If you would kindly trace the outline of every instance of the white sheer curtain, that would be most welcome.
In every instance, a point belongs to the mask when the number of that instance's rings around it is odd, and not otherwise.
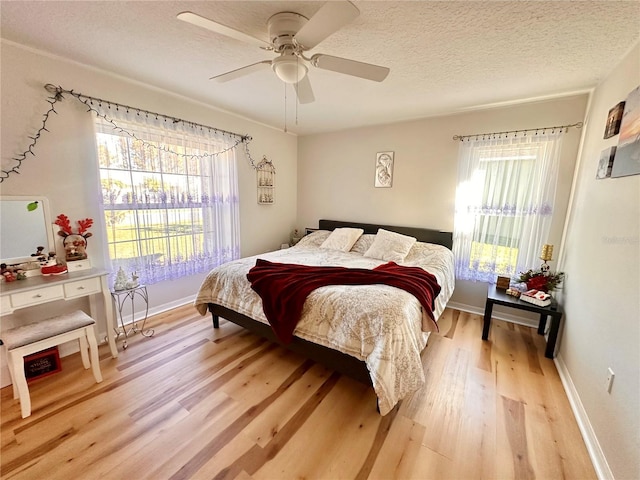
[[[564,130],[544,131],[510,134],[505,138],[466,138],[460,143],[455,211],[453,249],[456,262],[456,278],[495,283],[497,275],[511,276],[538,266],[541,246],[546,243],[552,217],[562,139]]]
[[[239,211],[239,196],[235,147],[240,141],[238,137],[212,129],[109,105],[94,106],[101,113],[96,118],[96,139],[100,171],[104,217],[113,272],[121,267],[128,273],[136,273],[142,283],[149,284],[202,272],[240,256]]]

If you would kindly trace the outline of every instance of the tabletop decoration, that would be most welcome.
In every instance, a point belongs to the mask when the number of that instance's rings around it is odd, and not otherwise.
[[[63,245],[65,249],[66,257],[67,262],[87,259],[86,249],[87,245],[87,238],[91,237],[92,233],[86,231],[93,225],[93,219],[89,218],[77,221],[79,227],[77,233],[74,234],[69,218],[65,214],[61,214],[56,217],[54,224],[60,227],[58,234],[63,237]]]

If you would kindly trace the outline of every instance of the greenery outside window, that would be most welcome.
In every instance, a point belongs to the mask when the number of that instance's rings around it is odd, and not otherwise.
[[[114,272],[121,266],[127,272],[136,272],[142,283],[149,284],[207,271],[220,264],[239,257],[238,188],[233,140],[219,133],[199,130],[181,131],[174,125],[166,126],[166,120],[137,122],[122,118],[118,120],[119,129],[114,129],[112,124],[99,117],[96,121],[96,138],[104,214],[110,258]]]

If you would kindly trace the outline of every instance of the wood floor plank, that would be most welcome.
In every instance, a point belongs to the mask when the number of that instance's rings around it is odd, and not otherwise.
[[[148,401],[130,412],[131,417],[135,419],[143,416],[163,405],[185,394],[190,394],[182,400],[183,406],[188,409],[209,392],[213,391],[221,384],[231,379],[248,365],[261,358],[265,350],[273,349],[273,345],[268,345],[258,339],[228,356],[222,359],[209,367],[204,374],[190,367],[188,375],[180,376],[180,382],[170,385],[156,395],[150,397]],[[235,367],[219,377],[214,375],[237,362]],[[202,377],[208,379],[213,376],[213,380],[206,380],[206,384],[202,385]],[[193,392],[189,393],[191,389],[197,389]]]
[[[10,386],[0,391],[0,479],[16,480],[85,478],[90,479],[201,479],[224,478],[247,480],[304,478],[323,479],[453,479],[548,478],[593,479],[597,478],[553,361],[544,357],[545,339],[534,329],[493,319],[490,341],[481,340],[482,317],[446,308],[439,333],[432,334],[421,356],[426,383],[384,418],[377,413],[373,389],[261,339],[225,319],[214,331],[210,317],[202,317],[189,305],[150,318],[146,326],[155,330],[153,338],[133,335],[117,359],[111,358],[107,345],[100,345],[100,362],[104,380],[96,385],[76,354],[64,358],[63,371],[29,386],[34,407],[32,416],[22,419]]]
[[[368,408],[357,407],[357,401],[354,410],[345,409],[344,415],[337,416],[336,428],[340,428],[341,436],[331,443],[331,448],[320,447],[320,451],[325,450],[327,454],[322,462],[318,463],[316,471],[319,478],[335,478],[346,477],[356,479],[367,479],[377,457],[385,441],[391,426],[397,416],[397,406],[382,418],[375,408],[375,400],[372,395]],[[358,399],[370,395],[371,390],[362,385],[356,385],[354,381],[353,389],[349,389]],[[327,408],[331,408],[330,399],[327,398]],[[318,419],[321,415],[321,410],[314,414]],[[337,396],[337,388],[332,395],[334,400]],[[339,407],[333,407],[331,411],[336,412]],[[339,399],[338,405],[345,405]],[[359,396],[357,390],[361,391]]]
[[[381,418],[375,411],[375,398],[369,395],[370,390],[366,386],[343,376],[321,402],[317,403],[313,411],[308,410],[308,420],[296,430],[295,434],[279,452],[280,461],[266,463],[254,474],[248,470],[256,479],[267,479],[288,477],[301,478],[335,478],[335,474],[326,473],[335,465],[343,465],[340,476],[344,478],[354,478],[366,458],[371,446]],[[341,434],[330,439],[317,435],[318,431],[323,429],[339,430]],[[366,440],[354,442],[353,438],[365,435]],[[368,404],[358,401],[363,398],[369,400]]]
[[[542,374],[536,371],[532,372],[530,366],[530,359],[525,342],[517,329],[511,324],[496,324],[493,330],[494,340],[492,351],[497,380],[496,385],[497,393],[511,399],[525,403],[532,400],[532,397],[537,396],[538,392],[528,387],[529,375],[536,376]]]
[[[487,479],[496,478],[495,471],[496,443],[496,398],[495,387],[496,379],[494,374],[471,365],[465,383],[463,414],[457,438],[455,454],[450,458],[464,458],[465,462],[457,462],[453,464],[455,471],[451,472],[453,478],[468,478]]]
[[[257,405],[253,405],[243,412],[238,418],[219,433],[210,441],[197,450],[187,463],[181,466],[179,470],[170,477],[174,479],[185,478],[190,478],[221,448],[230,442],[257,416],[280,396],[281,392],[287,390],[294,383],[301,378],[304,374],[312,365],[311,361],[306,361],[283,381],[281,385],[272,394]],[[243,468],[238,468],[235,471],[236,475]],[[250,474],[254,473],[250,469],[244,468]]]
[[[482,320],[480,316],[465,312],[458,312],[457,318],[458,318],[454,340],[457,347],[465,349],[474,353],[478,348],[477,338],[481,335],[481,330]]]
[[[218,391],[209,396],[206,403],[202,403],[192,410],[187,412],[183,419],[169,428],[157,430],[149,433],[148,437],[142,440],[142,444],[130,451],[121,451],[120,458],[116,455],[108,459],[113,464],[104,466],[108,472],[106,477],[115,479],[124,478],[133,478],[166,479],[173,475],[185,465],[197,452],[201,445],[209,441],[212,435],[216,433],[242,414],[244,408],[235,401],[222,392]],[[180,441],[180,439],[189,439],[189,442]],[[249,444],[243,447],[248,448]]]
[[[75,429],[71,428],[64,432],[39,445],[35,448],[30,449],[29,451],[8,461],[3,461],[0,470],[0,475],[7,476],[15,470],[21,468],[28,470],[33,462],[40,458],[60,444],[77,433]]]
[[[453,348],[450,352],[437,388],[430,389],[429,402],[432,407],[429,411],[415,417],[415,420],[426,426],[427,430],[422,444],[447,458],[452,458],[456,447],[456,441],[462,420],[463,404],[470,359],[470,355],[468,351],[458,348]]]
[[[379,453],[371,470],[367,478],[389,479],[394,478],[411,478],[414,467],[422,447],[422,439],[424,438],[426,427],[402,415],[398,415],[392,424],[382,449]]]
[[[421,445],[413,469],[408,478],[413,479],[425,480],[460,479],[463,477],[458,477],[450,472],[455,472],[456,462],[449,458],[435,452],[427,447]]]
[[[243,433],[250,438],[258,445],[264,448],[271,439],[281,430],[282,426],[288,422],[295,413],[299,405],[307,401],[328,377],[332,372],[322,365],[314,364],[302,377],[299,382],[295,382],[290,388],[280,395],[279,400],[268,406],[263,415],[259,416],[244,429]]]
[[[445,309],[440,318],[438,319],[439,333],[443,337],[452,339],[456,333],[457,324],[460,313],[458,310]]]
[[[533,468],[530,457],[530,450],[527,438],[527,434],[525,412],[525,405],[523,402],[511,399],[507,397],[501,396],[500,401],[502,407],[504,426],[509,447],[510,454],[507,458],[511,460],[512,473],[512,477],[525,480],[534,479],[536,475]]]
[[[296,413],[270,441],[264,448],[257,445],[253,447],[241,457],[232,463],[213,478],[219,480],[229,478],[234,478],[242,471],[246,471],[249,475],[253,475],[278,454],[292,438],[298,430],[302,427],[318,406],[332,390],[337,383],[340,376],[338,373],[333,373],[307,401],[300,407]],[[179,478],[185,477],[172,477],[172,480]]]

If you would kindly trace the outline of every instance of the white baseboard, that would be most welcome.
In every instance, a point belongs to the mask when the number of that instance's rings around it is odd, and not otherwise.
[[[538,320],[532,320],[528,318],[501,312],[496,312],[495,307],[492,312],[492,318],[507,321],[525,326],[537,328],[538,324]],[[484,315],[484,309],[475,306],[454,302],[448,302],[446,307],[482,316]]]
[[[554,361],[575,418],[581,433],[596,473],[599,480],[612,480],[614,477],[599,443],[577,391],[565,364],[560,355],[557,355]]]
[[[148,315],[146,316],[150,317],[190,303],[193,303],[195,299],[195,295],[176,300],[149,308]],[[136,311],[134,315],[134,319],[129,318],[124,321],[125,325],[135,322],[138,322],[144,319],[144,311]],[[103,343],[107,332],[102,331],[97,334],[98,343]],[[113,320],[119,323],[115,326],[120,326],[120,322],[119,317]],[[70,353],[74,353],[78,351],[77,347],[75,351]],[[117,312],[113,313],[117,315]]]

